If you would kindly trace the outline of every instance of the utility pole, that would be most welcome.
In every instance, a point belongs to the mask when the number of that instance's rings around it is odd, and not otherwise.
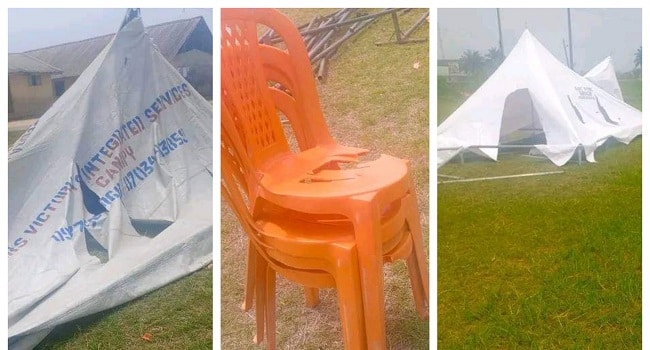
[[[501,26],[500,13],[499,8],[496,9],[497,15],[498,24],[499,38],[499,47],[502,57],[505,57],[504,49],[503,48],[502,33]]]
[[[571,21],[570,9],[567,8],[568,24],[569,47],[569,66],[572,70],[574,69],[573,50],[572,36]]]

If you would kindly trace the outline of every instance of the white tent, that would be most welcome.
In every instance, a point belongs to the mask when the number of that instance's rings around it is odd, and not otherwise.
[[[618,99],[623,100],[622,94],[616,75],[615,69],[613,65],[611,57],[608,56],[601,62],[594,67],[583,76]]]
[[[438,168],[462,151],[467,150],[497,161],[498,149],[473,146],[496,146],[530,131],[544,135],[545,140],[533,146],[558,166],[565,164],[579,147],[583,147],[587,161],[594,162],[594,151],[611,136],[626,144],[641,133],[641,112],[619,100],[571,70],[555,58],[527,29],[514,48],[498,69],[487,79],[485,83],[438,127]]]
[[[153,45],[139,17],[129,18],[113,39],[71,87],[10,150],[9,160],[8,265],[8,332],[10,349],[29,349],[36,345],[57,325],[122,304],[190,273],[212,261],[212,106],[199,95],[165,59]]]

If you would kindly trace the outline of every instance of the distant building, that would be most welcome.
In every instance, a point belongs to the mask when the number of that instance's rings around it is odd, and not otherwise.
[[[74,42],[66,43],[16,54],[9,54],[9,120],[24,119],[39,117],[50,105],[68,89],[111,40],[115,34],[101,36]],[[201,95],[212,100],[212,34],[202,16],[192,18],[174,21],[146,27],[146,30],[161,53],[193,86]]]
[[[437,76],[445,77],[448,82],[456,82],[466,80],[467,74],[460,70],[460,60],[456,59],[437,59]]]
[[[52,90],[52,75],[62,74],[61,70],[27,54],[21,53],[9,54],[8,61],[8,79],[9,87],[8,91],[9,119],[22,119],[20,118],[12,118],[15,116],[27,118],[31,116],[39,116],[45,112],[51,105],[54,101]]]

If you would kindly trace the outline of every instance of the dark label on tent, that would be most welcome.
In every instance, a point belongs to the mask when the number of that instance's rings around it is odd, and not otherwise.
[[[578,94],[578,98],[581,99],[594,99],[594,97],[592,89],[589,87],[582,87],[576,86],[575,89]]]

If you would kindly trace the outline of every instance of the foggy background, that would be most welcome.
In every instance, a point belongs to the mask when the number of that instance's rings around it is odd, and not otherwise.
[[[641,9],[579,9],[571,9],[571,23],[572,29],[574,70],[579,73],[584,73],[603,60],[606,56],[611,56],[617,72],[626,72],[634,69],[634,54],[641,45]],[[438,55],[437,59],[459,59],[466,49],[477,50],[484,56],[491,47],[499,48],[499,38],[496,8],[490,9],[438,9]],[[566,60],[562,40],[569,44],[568,32],[567,9],[500,9],[504,51],[505,55],[510,52],[523,32],[527,28],[557,59],[566,64]]]

